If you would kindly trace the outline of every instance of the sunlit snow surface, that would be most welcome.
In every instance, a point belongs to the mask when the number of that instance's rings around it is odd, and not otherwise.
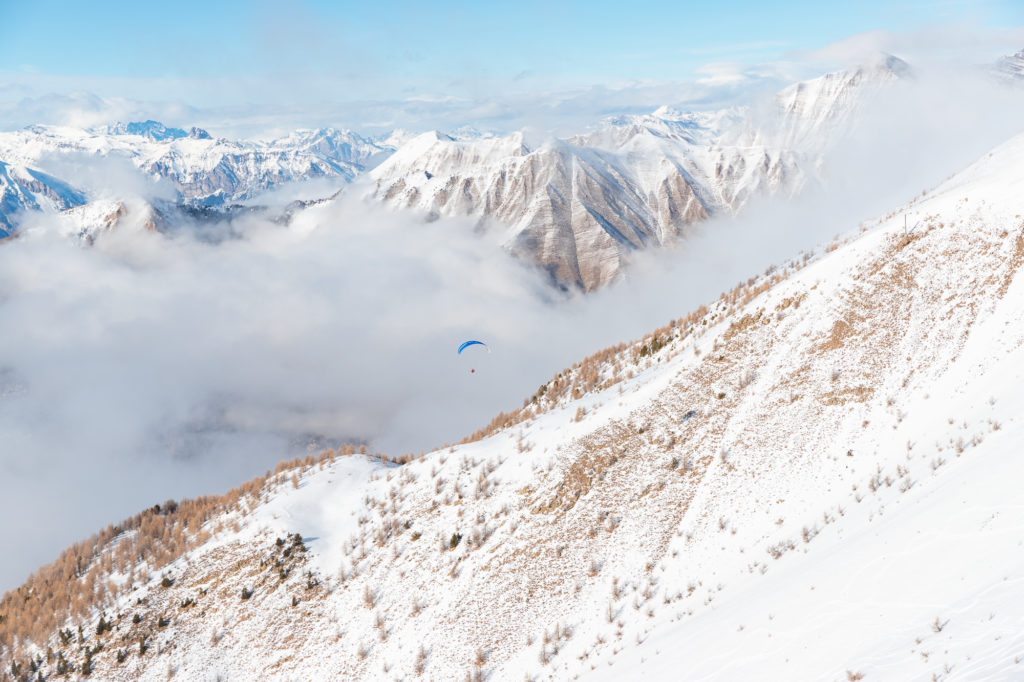
[[[224,520],[241,524],[169,567],[176,587],[162,591],[157,576],[121,604],[127,615],[142,596],[150,610],[170,614],[172,625],[154,633],[150,654],[97,668],[101,679],[332,679],[414,679],[460,679],[478,669],[490,679],[809,680],[887,679],[1014,680],[1024,676],[1024,507],[1020,499],[1024,350],[1024,222],[1024,137],[1017,137],[940,187],[890,215],[722,320],[711,308],[705,333],[673,340],[636,378],[562,406],[487,440],[434,453],[406,467],[387,467],[356,457],[304,470],[294,483],[286,472],[263,505]],[[274,555],[274,540],[299,531],[310,547],[303,571],[281,582],[260,560]],[[176,601],[201,589],[197,610],[176,611]],[[241,587],[256,587],[250,600],[239,599]],[[308,589],[306,570],[322,582]],[[916,231],[904,236],[904,213]],[[463,539],[449,550],[453,532]]]

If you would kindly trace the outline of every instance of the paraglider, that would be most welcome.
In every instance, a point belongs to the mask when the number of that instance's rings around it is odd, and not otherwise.
[[[461,355],[463,351],[468,347],[474,345],[480,345],[487,349],[489,353],[490,351],[485,343],[477,340],[468,340],[460,345],[457,352]]]
[[[464,350],[471,346],[478,345],[486,349],[489,354],[490,350],[486,343],[476,340],[469,340],[462,343],[459,347],[457,352],[460,356]],[[475,368],[471,368],[471,373],[475,373]]]

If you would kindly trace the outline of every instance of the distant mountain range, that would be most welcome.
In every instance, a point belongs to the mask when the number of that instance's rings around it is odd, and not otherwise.
[[[143,137],[155,141],[163,141],[186,138],[199,139],[213,139],[208,132],[200,128],[193,127],[188,131],[176,128],[169,128],[157,121],[148,120],[144,122],[114,123],[106,128],[107,133],[113,135],[133,135]]]
[[[166,182],[181,204],[215,207],[249,199],[288,182],[323,177],[349,181],[392,152],[393,148],[375,142],[350,131],[331,128],[299,131],[284,138],[267,141],[235,141],[213,138],[204,130],[196,128],[186,131],[151,121],[137,123],[122,123],[86,130],[73,128],[35,125],[14,132],[0,133],[0,161],[29,168],[63,158],[80,161],[94,157],[128,160],[146,174]],[[12,222],[13,213],[7,213],[8,222]],[[68,196],[72,204],[81,202]]]
[[[720,213],[736,213],[753,195],[796,194],[815,177],[824,152],[848,129],[859,105],[871,92],[909,75],[908,65],[888,54],[876,65],[827,75],[789,87],[777,96],[778,118],[760,120],[748,109],[685,113],[663,107],[649,114],[607,118],[596,131],[531,147],[519,133],[499,138],[460,140],[434,132],[413,139],[370,173],[376,182],[374,197],[396,207],[416,207],[432,215],[465,215],[505,226],[507,248],[543,266],[558,284],[593,291],[618,278],[634,250],[679,242],[692,225]]]
[[[372,185],[367,198],[400,210],[413,209],[429,220],[441,216],[467,216],[501,231],[505,248],[545,270],[557,286],[593,291],[617,279],[637,250],[681,242],[695,225],[714,215],[737,213],[753,196],[793,196],[818,180],[830,149],[856,126],[859,111],[876,92],[913,77],[909,64],[891,55],[882,55],[872,63],[793,84],[777,94],[774,111],[766,114],[741,107],[716,111],[680,111],[664,106],[649,114],[609,117],[593,130],[566,138],[532,142],[519,133],[495,137],[461,129],[449,135],[436,131],[416,135],[399,133],[377,139],[334,128],[301,131],[270,141],[235,141],[213,138],[205,130],[168,127],[156,121],[120,123],[88,130],[38,125],[0,135],[0,158],[9,169],[0,180],[0,237],[15,232],[19,217],[36,210],[66,210],[95,200],[123,202],[124,196],[96,196],[34,169],[57,158],[124,158],[162,184],[175,198],[168,203],[205,210],[208,218],[232,205],[256,199],[266,191],[291,182],[327,177],[343,184],[368,173]],[[1002,59],[996,67],[1004,74],[1022,74],[1023,52]],[[68,232],[95,238],[96,221],[79,224]],[[72,222],[98,211],[71,213]],[[110,229],[120,222],[103,220],[101,229]],[[155,212],[169,215],[166,205]],[[299,203],[288,214],[304,209]]]

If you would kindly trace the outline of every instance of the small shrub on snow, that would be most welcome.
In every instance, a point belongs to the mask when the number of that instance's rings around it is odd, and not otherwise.
[[[364,606],[369,609],[373,609],[376,604],[377,598],[375,591],[368,585],[364,587],[363,600]]]

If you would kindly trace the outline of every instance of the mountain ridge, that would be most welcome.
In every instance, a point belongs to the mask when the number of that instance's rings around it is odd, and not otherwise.
[[[197,206],[217,206],[246,200],[288,181],[326,177],[348,182],[390,149],[350,131],[330,128],[294,132],[288,137],[263,142],[216,139],[197,127],[187,131],[167,127],[155,120],[142,123],[128,123],[88,130],[53,126],[30,126],[18,131],[0,134],[0,158],[10,163],[33,165],[52,155],[82,154],[100,157],[126,158],[144,173],[168,182],[181,202]]]
[[[663,106],[650,114],[609,117],[594,131],[532,147],[524,145],[521,133],[498,138],[457,140],[435,133],[415,138],[370,173],[376,184],[372,197],[396,208],[414,208],[430,216],[449,215],[474,217],[482,224],[493,222],[505,230],[504,243],[510,251],[538,264],[562,287],[594,291],[620,278],[632,253],[648,247],[672,245],[684,240],[694,225],[716,215],[737,213],[753,196],[797,195],[809,184],[816,183],[828,149],[855,127],[854,120],[867,99],[891,83],[908,78],[911,67],[897,57],[883,54],[877,64],[833,73],[783,89],[776,98],[779,120],[757,120],[749,109],[735,107],[718,111],[684,112]]]
[[[0,161],[0,239],[12,236],[16,231],[15,216],[28,211],[41,211],[45,207],[52,211],[62,211],[87,203],[86,197],[81,193],[60,180],[38,170],[26,166],[12,165]]]
[[[644,249],[678,244],[710,216],[737,213],[753,197],[778,195],[791,197],[818,181],[822,150],[838,134],[836,125],[822,126],[816,119],[794,123],[790,132],[780,135],[773,131],[774,121],[755,121],[750,110],[736,107],[719,111],[681,111],[664,106],[649,114],[607,117],[597,129],[561,140],[528,141],[522,132],[499,136],[460,129],[453,136],[437,131],[411,136],[399,132],[379,141],[335,128],[296,131],[287,136],[262,142],[213,139],[201,129],[172,128],[155,121],[120,123],[88,131],[39,126],[0,135],[0,157],[31,165],[47,155],[73,153],[127,158],[141,171],[164,182],[182,204],[213,209],[251,200],[262,192],[297,179],[332,178],[346,184],[364,173],[375,186],[367,198],[397,209],[412,209],[429,220],[442,216],[468,216],[482,228],[494,227],[504,248],[545,270],[555,286],[592,292],[619,279],[635,253]],[[880,67],[824,76],[839,83],[836,87],[801,89],[782,110],[783,120],[798,118],[803,109],[795,105],[812,90],[817,93],[811,106],[829,112],[829,121],[850,121],[865,83],[892,80],[901,61],[891,58]],[[123,201],[124,197],[96,196],[97,201]],[[92,226],[83,224],[77,232],[92,233]]]

